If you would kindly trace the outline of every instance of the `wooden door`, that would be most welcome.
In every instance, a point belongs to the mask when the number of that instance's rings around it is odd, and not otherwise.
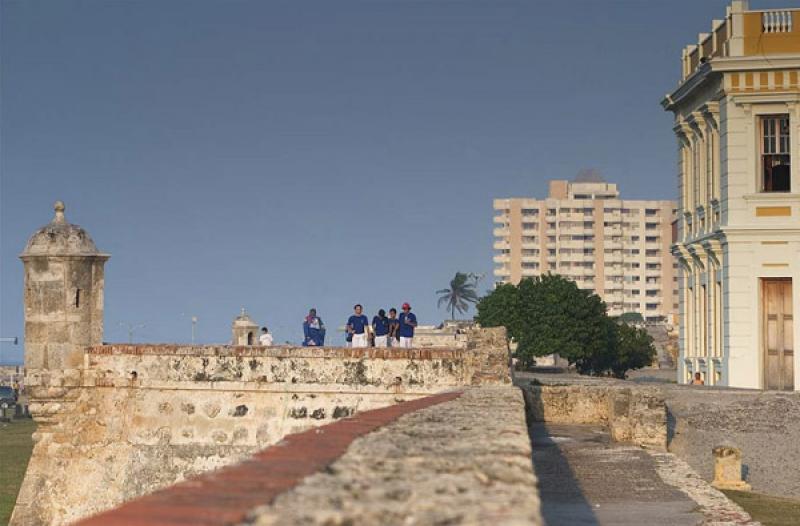
[[[780,279],[762,279],[762,292],[764,367],[764,380],[763,384],[765,389],[794,390],[793,320],[792,303],[792,278]]]

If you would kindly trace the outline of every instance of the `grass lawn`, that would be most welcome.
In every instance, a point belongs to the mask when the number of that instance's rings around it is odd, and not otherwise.
[[[6,525],[9,521],[33,446],[31,436],[36,427],[32,419],[20,419],[7,423],[0,422],[0,525]]]
[[[725,495],[739,505],[751,515],[753,519],[759,521],[765,526],[795,526],[800,524],[800,500],[773,497],[755,493],[735,491],[724,491]]]

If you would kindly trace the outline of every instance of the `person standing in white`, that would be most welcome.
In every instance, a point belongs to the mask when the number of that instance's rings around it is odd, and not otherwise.
[[[402,308],[402,312],[399,317],[399,335],[400,339],[399,343],[399,347],[404,348],[411,348],[413,344],[414,329],[417,327],[417,320],[415,315],[410,312],[411,308],[409,303],[403,303]]]
[[[262,327],[261,331],[261,335],[259,337],[259,341],[260,345],[265,346],[273,346],[273,337],[268,331],[267,327]]]
[[[354,306],[354,314],[348,319],[347,328],[347,332],[352,335],[352,340],[351,347],[356,348],[363,348],[368,346],[368,336],[367,332],[369,328],[369,322],[366,316],[362,314],[362,307],[359,303]]]
[[[389,319],[386,317],[386,313],[384,309],[380,309],[372,321],[372,327],[374,335],[374,347],[388,347]]]

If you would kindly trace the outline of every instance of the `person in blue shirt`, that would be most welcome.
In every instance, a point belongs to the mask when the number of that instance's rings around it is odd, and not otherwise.
[[[372,321],[372,326],[374,334],[374,347],[388,347],[389,320],[386,316],[386,313],[384,309],[380,309]]]
[[[347,323],[347,332],[352,335],[352,340],[351,347],[356,348],[360,348],[367,347],[368,339],[369,321],[367,317],[362,314],[362,306],[358,304],[354,306],[354,315],[350,316]]]
[[[325,327],[321,319],[317,315],[316,309],[312,308],[309,312],[309,315],[304,319],[303,326],[304,335],[303,346],[324,346],[325,331]]]
[[[411,307],[409,303],[403,303],[402,308],[402,312],[399,317],[399,347],[404,348],[411,348],[413,344],[414,329],[417,327],[417,321],[416,316],[411,312]]]

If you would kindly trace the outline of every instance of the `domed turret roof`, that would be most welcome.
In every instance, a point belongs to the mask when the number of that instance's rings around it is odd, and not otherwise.
[[[63,202],[57,201],[54,206],[55,215],[52,221],[35,232],[30,238],[21,256],[54,256],[58,255],[77,256],[106,256],[99,252],[95,244],[87,232],[79,226],[67,222],[64,213],[65,207]]]
[[[245,311],[244,307],[242,307],[240,315],[235,318],[233,324],[234,327],[252,327],[257,325],[253,319]]]

